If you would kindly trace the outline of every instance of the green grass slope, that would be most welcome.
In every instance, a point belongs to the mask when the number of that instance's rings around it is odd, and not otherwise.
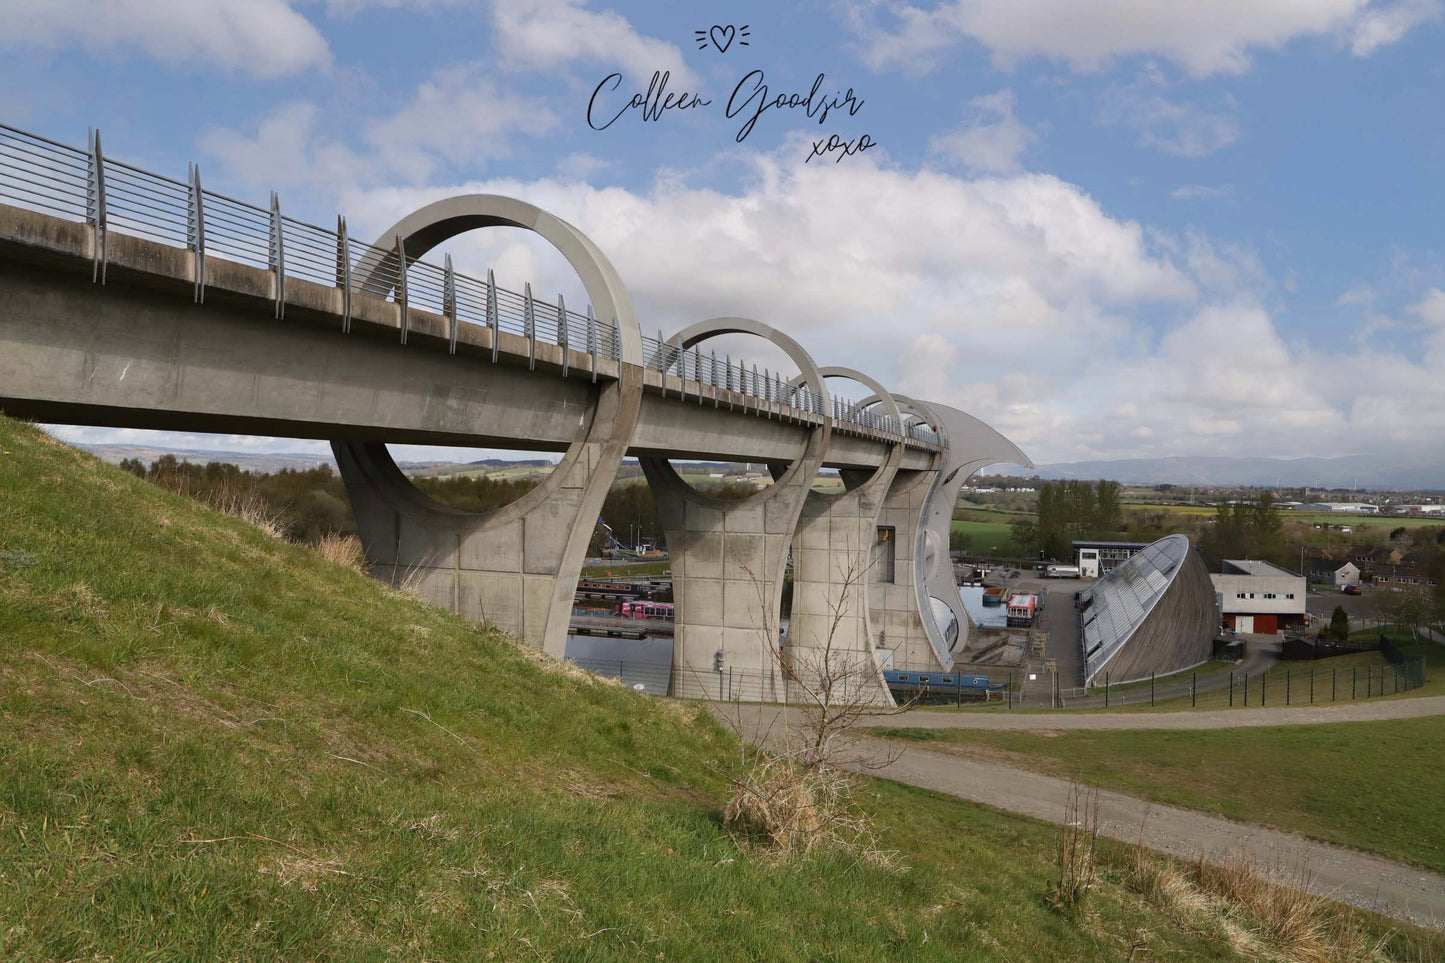
[[[1218,934],[1186,923],[1107,873],[1083,913],[1062,914],[1049,907],[1056,834],[1052,827],[881,782],[866,782],[862,796],[896,862],[891,869],[841,853],[787,862],[741,849],[720,824],[738,744],[698,707],[642,697],[531,654],[506,638],[448,615],[63,446],[30,427],[0,417],[0,959],[231,960],[563,959],[734,960],[1108,960],[1134,958],[1144,944],[1156,959],[1249,959]],[[1428,936],[1395,935],[1401,958],[1429,958]]]

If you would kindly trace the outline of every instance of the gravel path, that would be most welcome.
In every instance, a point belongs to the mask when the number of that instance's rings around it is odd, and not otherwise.
[[[1239,853],[1282,882],[1411,923],[1445,931],[1445,876],[1379,857],[1285,833],[1103,790],[1099,792],[1100,832],[1105,836],[1145,846],[1179,858],[1220,860]],[[1320,708],[1264,708],[1196,712],[1111,714],[1035,713],[952,713],[916,711],[866,721],[868,725],[900,727],[1012,729],[1204,729],[1243,726],[1300,725],[1414,717],[1445,714],[1445,696]],[[1005,766],[861,737],[849,749],[850,765],[857,770],[1055,823],[1062,823],[1071,787],[1067,781]],[[743,737],[759,743],[775,742],[801,720],[796,711],[774,706],[713,704],[714,712]]]
[[[871,720],[870,725],[886,727],[908,727],[938,729],[1052,729],[1056,730],[1151,729],[1195,730],[1240,727],[1304,725],[1410,718],[1445,714],[1445,695],[1374,702],[1361,702],[1325,707],[1270,707],[1168,712],[1075,713],[1067,710],[1047,713],[1026,713],[1008,710],[951,712],[932,710],[917,710]]]
[[[1099,791],[1100,834],[1128,842],[1139,842],[1154,850],[1191,861],[1202,855],[1218,862],[1237,852],[1285,884],[1423,926],[1445,931],[1445,876],[1382,858],[1276,831],[1105,791]],[[859,769],[871,757],[869,773],[1055,823],[1062,822],[1071,787],[1066,781],[995,764],[984,763],[908,747],[881,768],[872,768],[899,751],[895,746],[865,739],[857,742]]]

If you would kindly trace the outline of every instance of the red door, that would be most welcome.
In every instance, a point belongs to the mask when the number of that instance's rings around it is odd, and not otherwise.
[[[1254,632],[1264,634],[1274,634],[1278,632],[1278,617],[1275,615],[1256,615],[1254,618]]]

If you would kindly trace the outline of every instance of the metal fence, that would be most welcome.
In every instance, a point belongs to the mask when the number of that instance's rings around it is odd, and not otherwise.
[[[623,684],[640,692],[706,700],[814,704],[820,696],[815,686],[811,689],[778,667],[760,669],[725,666],[720,669],[682,669],[668,664],[612,659],[568,658],[570,662],[604,677],[619,679]],[[920,704],[960,704],[968,702],[995,701],[1011,704],[1014,674],[1002,672],[997,679],[1001,686],[991,690],[949,686],[942,683],[928,686],[889,686],[900,701],[916,698]],[[856,685],[870,696],[879,691],[869,682],[850,683],[843,672],[837,685]],[[862,680],[866,674],[860,673],[855,677]]]
[[[497,286],[492,270],[482,279],[454,270],[448,254],[440,265],[405,255],[400,240],[381,248],[350,238],[343,217],[334,231],[281,214],[278,195],[272,191],[268,207],[257,206],[203,188],[198,166],[191,164],[184,182],[104,156],[98,132],[92,132],[85,150],[5,125],[0,125],[0,200],[12,205],[88,224],[95,230],[93,278],[104,282],[108,260],[106,238],[114,232],[188,250],[194,259],[195,299],[204,300],[207,258],[216,257],[274,272],[276,317],[284,317],[286,278],[294,278],[343,289],[343,330],[349,330],[353,292],[389,297],[401,306],[401,343],[407,343],[410,305],[448,318],[451,348],[455,354],[458,324],[489,327],[495,362],[499,331],[584,352],[593,358],[621,359],[621,336],[617,318],[597,319],[590,304],[584,314],[568,309],[561,294],[554,303],[534,298],[529,282],[520,293]],[[642,337],[645,367],[695,383],[700,403],[704,386],[728,391],[799,414],[830,416],[842,431],[878,431],[938,446],[939,435],[921,421],[904,425],[874,409],[833,397],[829,407],[815,391],[759,366],[668,343],[659,335]]]

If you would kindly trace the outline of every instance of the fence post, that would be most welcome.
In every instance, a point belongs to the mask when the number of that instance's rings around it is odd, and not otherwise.
[[[1152,708],[1155,704],[1155,674],[1151,672],[1151,699],[1150,704]]]
[[[1287,670],[1286,677],[1286,704],[1288,707],[1291,703],[1291,674],[1289,670]]]
[[[1332,668],[1331,677],[1331,703],[1335,702],[1337,698],[1337,688],[1336,684],[1337,680],[1337,668]]]
[[[1105,707],[1109,707],[1109,673],[1106,671],[1105,690]]]
[[[1008,675],[1008,682],[1006,690],[1008,698],[1007,708],[1012,709],[1012,694],[1013,674],[1011,671]]]
[[[1267,671],[1261,673],[1260,688],[1260,707],[1267,706]]]
[[[1310,671],[1310,691],[1309,701],[1312,706],[1314,700],[1314,677],[1315,671],[1313,666]]]
[[[1229,698],[1228,703],[1231,708],[1234,703],[1234,680],[1233,671],[1231,670],[1229,674]]]
[[[1191,708],[1197,707],[1197,672],[1192,674],[1191,685]]]
[[[1249,676],[1247,672],[1244,675],[1243,701],[1246,708],[1249,704]]]
[[[1351,702],[1356,699],[1357,666],[1352,666],[1351,679]]]

